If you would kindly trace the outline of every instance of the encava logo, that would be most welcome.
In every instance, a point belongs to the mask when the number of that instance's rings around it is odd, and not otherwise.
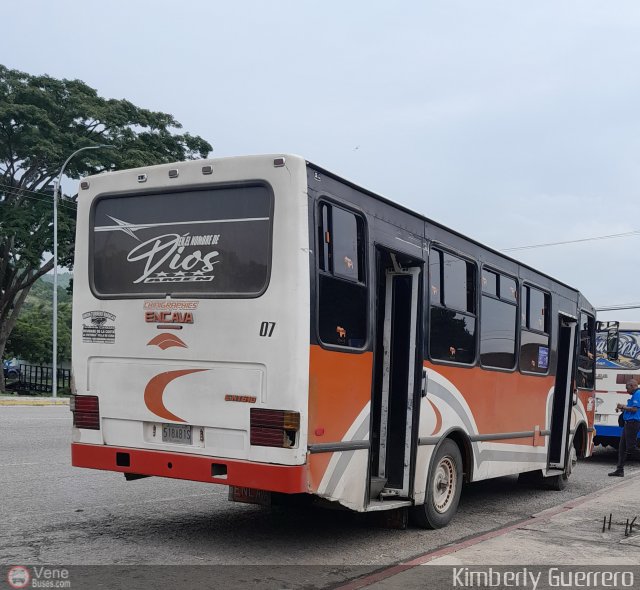
[[[203,281],[212,281],[214,277],[211,273],[219,260],[214,260],[220,255],[216,249],[205,252],[199,249],[193,249],[193,245],[217,245],[220,234],[196,236],[173,234],[165,234],[150,239],[141,243],[132,249],[127,256],[128,262],[136,262],[143,261],[145,266],[141,275],[134,283],[196,282]]]

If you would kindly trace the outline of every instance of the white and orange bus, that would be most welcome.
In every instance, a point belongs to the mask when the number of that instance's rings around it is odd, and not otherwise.
[[[618,422],[620,415],[616,410],[616,403],[625,403],[629,396],[625,385],[630,379],[634,379],[640,383],[640,322],[614,322],[597,322],[596,345],[596,394],[595,403],[596,411],[594,424],[596,431],[594,442],[597,445],[617,447],[622,429]]]
[[[595,336],[594,309],[577,290],[293,155],[267,155],[193,161],[109,173],[82,180],[79,193],[74,284],[73,357],[74,376],[72,461],[74,466],[123,472],[128,479],[157,476],[229,485],[232,500],[263,502],[300,493],[357,511],[400,509],[423,527],[446,526],[456,510],[463,483],[512,474],[535,474],[556,488],[563,488],[578,456],[589,456],[593,439],[593,360]]]

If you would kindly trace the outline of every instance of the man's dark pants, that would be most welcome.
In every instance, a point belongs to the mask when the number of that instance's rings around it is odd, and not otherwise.
[[[636,448],[637,442],[637,436],[640,429],[640,420],[630,420],[625,422],[621,435],[619,443],[618,456],[618,461],[617,470],[623,470],[628,451],[630,453]]]

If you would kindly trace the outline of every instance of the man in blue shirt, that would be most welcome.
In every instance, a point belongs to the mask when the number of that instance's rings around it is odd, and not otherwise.
[[[626,387],[627,391],[631,396],[626,405],[618,403],[615,410],[623,412],[624,425],[619,442],[618,457],[618,464],[615,471],[608,474],[610,476],[624,477],[624,464],[636,447],[637,436],[640,429],[640,391],[636,380],[632,379],[627,382]]]

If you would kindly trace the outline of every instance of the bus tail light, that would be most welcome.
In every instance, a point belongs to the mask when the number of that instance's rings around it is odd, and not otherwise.
[[[73,395],[70,399],[70,409],[73,414],[73,425],[78,428],[100,430],[99,401],[98,396],[80,395]]]
[[[279,410],[251,408],[250,413],[250,445],[286,448],[290,448],[294,446],[296,441],[296,434],[299,430],[300,426],[300,415],[298,412]]]

